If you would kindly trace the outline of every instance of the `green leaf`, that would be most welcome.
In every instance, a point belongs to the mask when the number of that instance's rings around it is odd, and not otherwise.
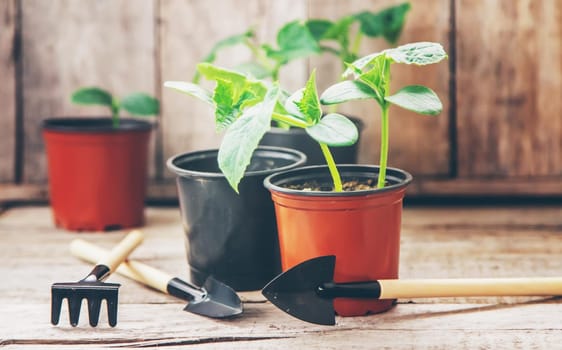
[[[219,166],[232,188],[238,193],[238,185],[244,174],[247,167],[250,163],[252,155],[262,137],[270,128],[271,117],[277,101],[279,93],[279,87],[274,84],[268,91],[263,101],[245,110],[241,116],[231,125],[226,132],[218,153],[218,160]]]
[[[254,37],[255,33],[251,29],[246,32],[241,34],[234,35],[223,39],[216,43],[208,54],[204,58],[201,62],[213,63],[216,59],[218,52],[228,47],[234,46],[239,44],[243,44],[248,39]],[[201,73],[197,71],[193,78],[193,83],[198,83],[200,79]]]
[[[312,138],[318,142],[328,144],[326,145],[336,147],[343,146],[348,146],[353,144],[357,141],[359,133],[355,124],[345,116],[335,113],[331,113],[322,118],[318,124],[308,127],[305,130]]]
[[[366,11],[356,14],[355,17],[359,20],[361,32],[370,37],[383,36],[389,43],[394,44],[398,39],[404,26],[406,14],[410,9],[411,7],[409,3],[404,3],[399,5],[390,7],[376,13]]]
[[[263,47],[269,57],[283,64],[295,59],[307,57],[322,52],[316,40],[305,24],[297,20],[288,23],[279,30],[277,37],[278,50],[276,50],[267,45],[263,45]]]
[[[135,93],[125,96],[121,101],[121,107],[128,111],[130,113],[134,115],[143,116],[148,116],[155,115],[159,114],[160,110],[160,106],[159,101],[155,98],[147,94],[143,93]]]
[[[201,100],[213,106],[214,105],[211,92],[210,92],[203,88],[198,85],[191,83],[187,82],[175,81],[166,81],[164,84],[165,87],[173,89],[183,93],[188,94]]]
[[[322,114],[321,105],[318,96],[316,85],[315,74],[315,70],[313,70],[308,81],[307,82],[303,91],[302,92],[302,98],[295,102],[299,110],[305,117],[308,122],[315,124],[319,121]]]
[[[389,70],[391,62],[391,60],[384,55],[378,55],[370,62],[370,66],[368,71],[359,75],[358,79],[371,87],[377,96],[377,100],[379,103],[382,102],[382,97],[387,95],[386,89],[388,85],[386,70]]]
[[[390,49],[384,51],[387,56],[391,58],[394,62],[399,63],[419,65],[425,65],[437,63],[448,57],[441,44],[429,42],[417,42],[400,46],[396,48]]]
[[[301,112],[297,105],[298,101],[302,100],[304,89],[305,88],[301,88],[293,93],[293,94],[286,98],[286,100],[283,106],[284,108],[288,113],[301,119],[304,121],[306,120],[306,116]]]
[[[95,87],[85,87],[77,90],[73,93],[71,97],[71,101],[76,104],[89,105],[101,105],[105,106],[112,107],[112,95],[108,91]]]
[[[383,55],[389,58],[395,63],[399,63],[421,65],[425,65],[437,63],[448,57],[441,44],[429,42],[417,42],[400,46],[396,48],[384,50],[385,51],[370,54],[366,56],[362,57],[350,64],[342,76],[345,77],[352,76],[357,77],[359,71],[370,68],[379,57]]]
[[[244,74],[231,70],[207,63],[199,63],[197,66],[197,70],[208,80],[212,80],[216,81],[220,80],[232,83],[233,101],[237,101],[243,90],[246,83],[246,77]]]
[[[349,39],[349,30],[355,19],[353,16],[346,16],[341,18],[332,25],[323,35],[323,39],[330,39],[337,40],[343,45],[341,46],[347,47],[347,43]]]
[[[310,19],[304,23],[314,38],[317,42],[325,38],[326,33],[329,33],[329,31],[335,24],[331,21],[323,19]]]
[[[240,111],[234,106],[233,91],[233,86],[232,82],[220,79],[219,78],[212,97],[215,107],[215,118],[216,130],[219,132],[225,129],[235,121],[239,117]]]
[[[372,62],[380,56],[385,55],[384,51],[370,54],[366,56],[362,57],[351,63],[347,64],[347,68],[342,75],[342,77],[347,77],[352,76],[357,78],[365,67],[369,66]]]
[[[387,96],[385,100],[402,108],[426,115],[430,115],[434,116],[440,114],[443,108],[441,101],[434,91],[427,87],[419,85],[411,85],[403,88],[395,94],[391,96]]]
[[[366,99],[372,99],[377,97],[376,93],[365,83],[358,81],[342,81],[344,82],[337,83],[327,88],[320,97],[320,102],[325,105],[337,104],[353,100]]]

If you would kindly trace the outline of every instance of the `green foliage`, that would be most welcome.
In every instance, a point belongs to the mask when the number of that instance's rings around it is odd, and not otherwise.
[[[305,120],[309,123],[314,124],[318,123],[322,114],[321,107],[316,87],[315,78],[315,71],[313,71],[302,92],[302,96],[299,100],[294,102],[296,105],[300,113],[305,116]]]
[[[355,124],[342,115],[330,114],[322,118],[321,106],[317,91],[314,71],[311,75],[305,87],[289,96],[275,84],[271,85],[236,72],[205,63],[198,66],[201,75],[215,81],[216,85],[212,93],[197,85],[185,82],[165,82],[165,86],[193,96],[214,107],[216,116],[215,123],[218,131],[226,131],[220,147],[218,160],[219,166],[232,188],[238,191],[238,185],[260,140],[269,129],[272,120],[294,127],[304,128],[309,135],[318,142],[324,153],[328,152],[327,161],[334,180],[336,190],[341,190],[341,180],[327,146],[343,146],[357,142],[358,132]]]
[[[406,2],[401,4],[389,7],[377,12],[366,11],[344,16],[334,21],[326,19],[310,19],[305,21],[297,20],[287,23],[278,30],[276,38],[276,45],[269,43],[257,43],[253,28],[244,33],[231,36],[217,42],[202,62],[213,63],[221,50],[236,45],[245,45],[252,54],[252,61],[234,65],[233,69],[260,79],[267,78],[278,79],[280,69],[287,64],[294,60],[305,58],[323,53],[336,55],[345,69],[345,64],[357,60],[362,36],[373,38],[381,37],[391,44],[396,43],[403,29],[407,14],[411,8],[410,3]],[[199,82],[199,71],[194,78],[194,82]]]
[[[378,187],[384,187],[388,152],[388,112],[391,104],[425,115],[438,115],[442,110],[442,104],[437,95],[430,88],[419,85],[406,86],[393,95],[390,95],[390,68],[393,63],[411,64],[420,66],[437,63],[446,58],[447,54],[439,43],[419,42],[408,44],[365,56],[348,65],[348,69],[344,72],[344,76],[353,76],[355,80],[340,82],[329,87],[322,95],[320,100],[322,104],[337,104],[353,100],[373,98],[378,103],[381,109],[381,147],[380,170],[378,182]]]
[[[320,47],[314,37],[308,29],[305,23],[298,21],[292,21],[283,26],[279,31],[277,35],[277,42],[278,48],[276,49],[267,44],[262,46],[265,51],[267,56],[275,61],[279,65],[287,64],[290,61],[320,53]]]
[[[406,15],[411,8],[410,3],[404,3],[399,5],[390,7],[377,13],[374,13],[366,11],[356,14],[355,17],[360,23],[361,27],[361,32],[370,37],[383,36],[389,43],[394,44],[396,43],[400,35],[405,22]]]
[[[407,86],[401,89],[394,95],[385,97],[385,100],[393,104],[408,110],[421,114],[435,116],[441,113],[443,107],[441,101],[434,91],[427,87],[418,85],[410,85],[412,86]]]
[[[119,127],[120,116],[119,113],[121,108],[136,116],[150,116],[159,114],[160,110],[159,100],[147,94],[141,93],[133,93],[126,96],[120,101],[109,92],[97,87],[85,87],[77,90],[71,95],[71,101],[76,104],[85,105],[96,105],[109,107],[111,111],[113,127]]]
[[[157,115],[160,110],[159,101],[155,98],[147,94],[143,93],[133,93],[124,97],[121,101],[121,107],[130,113],[134,115],[142,116],[146,116]]]
[[[85,87],[77,90],[71,95],[71,101],[76,104],[87,105],[99,105],[111,107],[112,105],[112,97],[111,93],[107,91],[100,88],[94,87]]]
[[[307,128],[305,130],[311,137],[320,143],[335,147],[353,145],[358,139],[359,134],[357,128],[353,123],[353,122],[343,115],[335,113],[331,113],[323,117],[318,123]]]
[[[243,177],[245,171],[251,160],[252,155],[264,134],[270,129],[271,117],[277,101],[279,93],[279,86],[273,85],[267,92],[263,100],[257,104],[244,110],[238,119],[233,122],[225,133],[219,150],[218,159],[219,166],[233,189],[238,193],[238,184]]]

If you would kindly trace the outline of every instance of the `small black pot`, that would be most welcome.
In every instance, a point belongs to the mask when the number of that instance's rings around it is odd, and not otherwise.
[[[272,127],[263,137],[260,142],[260,145],[270,146],[285,147],[298,150],[306,154],[307,158],[307,165],[322,165],[326,163],[319,144],[307,134],[305,130],[301,128],[295,128],[285,129],[276,127]],[[354,145],[341,147],[330,147],[330,150],[337,164],[356,164],[358,156],[359,140]],[[359,119],[351,117],[350,119],[354,122],[358,129],[360,134],[364,127],[363,122]]]
[[[272,173],[291,169],[304,164],[307,157],[301,152],[285,148],[271,147],[259,147],[254,154],[245,176],[239,184],[239,195],[232,189],[218,167],[217,160],[218,150],[206,150],[177,155],[169,159],[167,163],[168,168],[176,174],[182,220],[186,237],[186,249],[191,278],[194,284],[201,285],[210,274],[217,279],[237,290],[259,290],[281,271],[274,207],[269,193],[263,186],[263,180]]]

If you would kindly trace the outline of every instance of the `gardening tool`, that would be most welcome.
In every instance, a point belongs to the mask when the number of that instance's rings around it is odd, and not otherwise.
[[[282,310],[295,317],[308,322],[324,325],[335,325],[335,314],[332,302],[333,298],[364,298],[385,299],[408,298],[453,297],[484,296],[549,296],[562,295],[562,277],[507,278],[440,279],[381,280],[345,283],[335,283],[333,279],[336,257],[331,255],[314,258],[303,262],[282,273],[265,286],[262,293],[269,301]]]
[[[106,299],[109,325],[114,327],[117,322],[118,288],[121,284],[111,283],[103,283],[102,281],[110,275],[143,240],[143,236],[141,232],[136,230],[131,232],[116,246],[109,253],[98,256],[100,259],[90,273],[83,279],[77,282],[63,283],[54,283],[51,287],[51,320],[52,324],[57,325],[59,321],[61,308],[63,299],[67,298],[68,302],[69,316],[70,322],[73,327],[77,326],[80,314],[82,299],[87,299],[89,318],[89,322],[92,327],[97,327],[102,300]]]
[[[120,265],[116,272],[160,291],[164,293],[172,295],[188,302],[184,310],[193,313],[214,318],[225,318],[241,314],[243,310],[241,302],[235,291],[228,286],[218,281],[212,277],[208,277],[201,288],[192,285],[176,277],[173,277],[161,271],[140,262],[128,260]],[[95,260],[107,253],[104,249],[80,239],[76,239],[71,244],[70,248],[73,255],[90,262]]]

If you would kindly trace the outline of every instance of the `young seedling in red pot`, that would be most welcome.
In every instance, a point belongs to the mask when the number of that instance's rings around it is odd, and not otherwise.
[[[117,128],[120,124],[120,110],[123,109],[135,116],[150,116],[159,114],[160,106],[157,99],[144,93],[133,93],[119,99],[106,90],[96,87],[86,87],[76,90],[71,97],[71,101],[76,104],[85,105],[99,105],[109,107],[111,112],[113,128]]]
[[[330,86],[321,96],[321,103],[325,105],[338,104],[353,100],[366,99],[372,99],[377,102],[381,110],[380,172],[378,178],[377,187],[381,188],[385,186],[389,141],[389,109],[391,104],[425,115],[435,116],[441,113],[443,107],[439,98],[431,88],[420,85],[411,85],[403,87],[394,94],[390,94],[390,86],[391,78],[390,69],[392,64],[397,63],[419,65],[419,66],[437,63],[446,58],[447,56],[442,46],[438,43],[424,42],[408,44],[365,56],[348,65],[348,69],[344,73],[344,77],[352,76],[354,80],[346,80]]]

